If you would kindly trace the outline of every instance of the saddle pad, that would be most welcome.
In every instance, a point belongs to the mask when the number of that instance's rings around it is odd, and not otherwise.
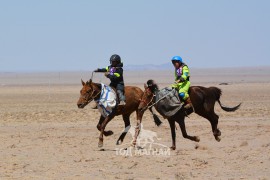
[[[111,114],[116,105],[116,94],[114,90],[111,87],[101,83],[102,88],[101,89],[101,93],[100,98],[97,102],[98,106],[98,109],[103,117],[106,117]]]
[[[173,89],[169,87],[165,87],[167,88],[162,89],[156,93],[155,106],[156,110],[164,117],[166,118],[170,117],[174,115],[181,109],[182,105],[177,90]]]

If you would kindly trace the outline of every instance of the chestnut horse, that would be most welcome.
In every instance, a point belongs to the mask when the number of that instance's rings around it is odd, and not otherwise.
[[[190,86],[189,93],[193,108],[187,109],[181,108],[177,113],[172,116],[167,118],[170,125],[172,140],[172,145],[171,149],[174,150],[176,149],[176,145],[175,138],[176,140],[175,127],[175,121],[179,124],[183,137],[189,139],[193,141],[199,142],[200,140],[198,136],[191,136],[187,134],[185,126],[185,117],[195,111],[195,113],[205,118],[210,121],[212,129],[213,134],[215,138],[218,142],[221,140],[219,136],[221,136],[221,131],[217,128],[219,116],[214,112],[214,107],[216,100],[224,111],[231,112],[236,111],[240,107],[241,103],[234,107],[226,107],[222,105],[219,99],[222,93],[220,89],[216,87],[210,87],[208,88],[200,86]],[[153,80],[149,80],[145,85],[145,89],[139,108],[142,111],[153,105],[155,106],[154,101],[155,103],[155,95],[159,90],[157,84]]]
[[[106,126],[114,117],[118,115],[122,115],[125,126],[125,132],[124,130],[118,139],[116,144],[119,145],[122,143],[130,127],[130,115],[135,111],[136,111],[137,119],[137,123],[135,136],[132,144],[135,145],[136,143],[137,135],[138,137],[140,131],[139,126],[141,122],[142,118],[144,112],[138,110],[138,109],[143,92],[140,88],[132,86],[126,86],[125,88],[126,104],[125,106],[117,106],[113,109],[112,113],[108,116],[106,118],[101,115],[99,121],[97,125],[97,128],[100,132],[98,147],[102,147],[103,145],[103,134],[106,136],[112,135],[114,133],[111,131],[105,131]],[[100,98],[101,88],[101,84],[92,82],[92,79],[91,79],[85,83],[82,79],[81,81],[83,86],[80,92],[80,97],[77,103],[78,108],[83,108],[89,103],[93,100],[98,101]]]

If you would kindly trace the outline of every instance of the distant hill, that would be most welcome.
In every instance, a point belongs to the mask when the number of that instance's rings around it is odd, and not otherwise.
[[[167,63],[165,64],[155,65],[151,64],[139,65],[130,65],[124,66],[125,70],[165,70],[172,69],[172,67],[173,67],[171,63]]]

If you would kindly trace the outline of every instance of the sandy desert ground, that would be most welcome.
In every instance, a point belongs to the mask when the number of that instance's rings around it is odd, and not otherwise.
[[[148,153],[134,154],[135,150],[125,154],[122,148],[127,148],[133,137],[129,133],[121,146],[114,145],[124,127],[122,119],[119,115],[109,123],[106,129],[115,131],[113,135],[105,138],[103,150],[97,147],[99,133],[96,127],[100,113],[90,107],[94,104],[90,104],[83,109],[78,109],[76,104],[81,87],[80,79],[88,80],[91,76],[91,72],[63,72],[41,73],[0,73],[0,179],[178,179],[182,180],[187,179],[270,179],[270,67],[264,67],[259,68],[207,69],[194,69],[191,80],[193,85],[216,86],[222,89],[223,93],[221,100],[224,105],[233,106],[242,102],[242,106],[238,111],[231,113],[223,112],[217,103],[215,108],[220,117],[219,122],[219,127],[222,133],[220,142],[215,141],[208,121],[195,114],[186,119],[187,132],[191,135],[196,135],[200,137],[201,141],[197,143],[183,138],[178,127],[176,136],[177,149],[173,151],[167,151],[165,146],[171,146],[170,130],[167,120],[161,119],[164,123],[159,127],[155,126],[149,110],[145,114],[143,120],[144,129],[149,131],[156,132],[159,139],[155,139],[155,142],[164,145],[163,150],[167,153],[146,154]],[[143,88],[143,84],[150,78],[154,79],[163,87],[168,86],[173,79],[173,72],[165,71],[143,71],[139,72],[126,72],[125,77],[126,85],[133,85]],[[98,82],[108,82],[102,75],[98,74],[93,79]],[[130,119],[133,126],[136,122],[136,118],[134,113]],[[229,85],[218,85],[224,82]]]

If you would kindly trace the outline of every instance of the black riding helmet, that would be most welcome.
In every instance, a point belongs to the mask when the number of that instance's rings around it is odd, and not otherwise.
[[[114,61],[118,63],[117,64],[121,63],[121,57],[118,55],[117,54],[113,54],[110,58],[110,63],[111,65],[113,61],[114,63]]]

